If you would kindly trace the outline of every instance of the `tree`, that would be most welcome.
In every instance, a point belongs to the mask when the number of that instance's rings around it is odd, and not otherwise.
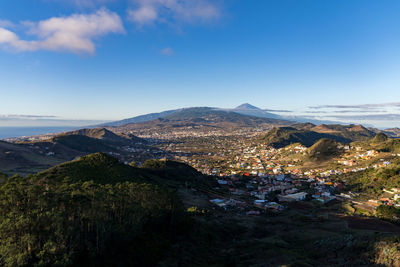
[[[397,208],[392,206],[385,205],[381,205],[377,207],[376,213],[378,217],[384,219],[396,222],[398,222],[400,218],[400,209]]]
[[[8,177],[7,175],[1,172],[0,173],[0,184],[6,182],[6,181]]]
[[[134,161],[133,161],[129,163],[129,166],[133,167],[137,167],[137,163]]]

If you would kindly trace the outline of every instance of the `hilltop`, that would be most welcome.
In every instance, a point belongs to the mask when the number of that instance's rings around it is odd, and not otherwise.
[[[133,135],[118,135],[111,131],[105,128],[83,128],[85,129],[81,129],[74,131],[68,132],[58,135],[58,137],[61,136],[72,136],[76,135],[80,136],[84,136],[92,138],[101,140],[112,143],[121,145],[125,145],[129,143],[146,143],[146,141]]]
[[[228,110],[230,111],[245,115],[254,116],[256,117],[269,118],[284,120],[288,120],[279,115],[269,112],[266,111],[259,108],[248,103],[245,103],[240,105],[235,108]]]
[[[260,140],[274,147],[279,148],[284,147],[291,144],[298,143],[308,147],[312,146],[317,141],[320,139],[325,138],[331,139],[343,143],[348,143],[356,141],[367,141],[376,135],[375,133],[361,125],[325,125],[327,124],[316,125],[309,123],[300,123],[298,124],[292,124],[291,127],[286,127],[274,128],[261,138]]]
[[[343,137],[353,141],[364,141],[368,140],[376,135],[377,134],[361,125],[356,125],[352,124],[348,125],[332,124],[326,125],[328,124],[321,124],[310,128],[310,130],[321,133],[325,133],[329,134]]]
[[[334,140],[326,138],[323,138],[318,141],[309,148],[307,150],[308,157],[313,160],[317,161],[321,161],[328,160],[334,157],[339,155],[342,151],[338,148],[339,144]]]
[[[362,147],[366,149],[374,149],[381,152],[400,153],[400,139],[396,138],[397,139],[391,138],[382,132],[380,133],[379,133],[374,137],[369,140],[365,141],[354,142],[353,145],[356,146]]]
[[[143,173],[134,168],[119,162],[116,158],[104,153],[96,153],[81,157],[75,160],[58,165],[35,175],[36,178],[40,180],[46,179],[46,180],[62,182],[66,178],[69,182],[88,181],[93,180],[97,183],[105,184],[110,183],[114,183],[127,181],[136,182],[144,182],[147,180],[143,177]]]
[[[276,148],[280,148],[285,147],[291,144],[299,143],[307,147],[314,145],[317,141],[323,138],[329,138],[335,140],[339,142],[348,143],[352,141],[344,137],[331,134],[323,133],[307,130],[300,130],[295,128],[289,127],[282,127],[278,128],[275,128],[270,131],[259,140],[271,146]]]
[[[191,167],[185,164],[169,160],[154,160],[156,159],[147,160],[140,168],[127,165],[122,163],[116,158],[104,153],[94,153],[79,158],[56,166],[35,175],[36,179],[41,180],[48,180],[61,182],[66,179],[70,182],[83,182],[92,180],[101,184],[113,184],[121,182],[151,183],[173,187],[193,185],[206,187],[216,185],[214,179],[209,179]]]

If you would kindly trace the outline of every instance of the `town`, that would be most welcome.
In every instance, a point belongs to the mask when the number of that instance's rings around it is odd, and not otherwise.
[[[221,197],[208,199],[214,206],[229,210],[239,210],[248,215],[258,215],[262,212],[267,211],[279,212],[287,208],[287,203],[295,201],[310,201],[322,204],[328,204],[333,201],[344,201],[352,204],[359,208],[372,212],[380,205],[392,205],[400,208],[400,196],[397,192],[398,188],[386,188],[377,196],[373,196],[363,193],[352,192],[341,177],[346,174],[362,172],[368,169],[374,169],[385,168],[400,158],[400,154],[385,153],[367,149],[360,146],[338,144],[338,148],[342,153],[325,164],[309,164],[303,160],[307,154],[307,147],[300,144],[295,144],[277,149],[259,141],[259,132],[248,135],[241,133],[236,135],[224,136],[203,135],[199,137],[178,137],[168,134],[160,139],[153,139],[153,144],[161,149],[153,156],[158,159],[165,158],[186,163],[204,174],[213,176],[220,186],[216,189]]]

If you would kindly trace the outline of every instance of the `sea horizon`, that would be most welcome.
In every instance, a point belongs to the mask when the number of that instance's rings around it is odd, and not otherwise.
[[[33,126],[29,127],[23,126],[0,126],[0,139],[13,138],[46,134],[51,134],[61,132],[69,131],[77,129],[82,127],[60,126],[41,126],[37,127]]]

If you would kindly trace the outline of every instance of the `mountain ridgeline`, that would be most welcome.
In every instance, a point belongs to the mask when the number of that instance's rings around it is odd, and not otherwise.
[[[180,110],[162,118],[144,122],[128,124],[112,128],[119,133],[130,132],[150,133],[148,134],[160,133],[164,134],[176,131],[191,131],[195,130],[199,133],[205,133],[215,131],[220,131],[230,135],[232,131],[244,129],[251,130],[258,128],[262,128],[266,129],[275,126],[291,125],[292,122],[270,118],[264,118],[240,114],[236,112],[204,107],[197,108],[189,108]]]
[[[263,110],[249,104],[244,104],[232,109],[225,109],[209,107],[194,107],[163,111],[164,112],[146,114],[118,121],[103,124],[100,126],[112,127],[116,127],[125,125],[152,121],[156,121],[158,119],[170,119],[174,120],[178,119],[198,117],[205,117],[211,113],[215,112],[220,115],[224,113],[234,113],[249,116],[267,119],[271,119],[275,120],[286,121],[286,119],[280,116]]]
[[[177,109],[164,111],[162,112],[146,114],[113,122],[98,125],[104,127],[119,127],[124,125],[131,124],[153,121],[154,120],[166,118],[171,115],[178,114],[183,111],[190,110],[207,109],[217,111],[232,112],[243,115],[267,119],[272,119],[282,121],[301,122],[299,123],[311,122],[316,124],[329,123],[327,124],[337,123],[341,122],[323,121],[299,116],[291,115],[279,115],[282,114],[289,114],[292,112],[288,110],[274,110],[262,109],[252,105],[248,103],[244,103],[234,108],[200,107],[194,107]]]
[[[396,138],[392,138],[383,133],[378,133],[376,136],[367,141],[362,141],[354,142],[353,145],[362,147],[366,149],[374,149],[378,151],[383,152],[400,153],[400,139]]]
[[[281,148],[295,143],[299,143],[307,147],[314,145],[319,140],[324,138],[334,140],[341,143],[350,143],[354,141],[365,141],[375,136],[376,134],[360,125],[315,125],[308,123],[306,124],[296,124],[291,127],[281,127],[272,129],[266,134],[260,138],[260,141],[276,148]]]
[[[33,142],[24,142],[10,143],[0,141],[0,160],[1,162],[0,171],[10,174],[19,173],[24,175],[33,173],[44,170],[56,165],[90,153],[102,152],[123,153],[121,147],[125,146],[140,147],[147,147],[147,141],[132,135],[118,135],[104,128],[95,128],[93,129],[83,129],[75,131],[63,133],[47,139]]]
[[[64,133],[56,136],[51,139],[51,142],[55,144],[60,144],[68,148],[78,151],[86,153],[105,152],[114,152],[119,150],[118,147],[120,146],[133,145],[139,143],[146,143],[146,141],[133,135],[125,136],[118,135],[104,128],[95,128],[93,129],[83,129],[71,132]]]

